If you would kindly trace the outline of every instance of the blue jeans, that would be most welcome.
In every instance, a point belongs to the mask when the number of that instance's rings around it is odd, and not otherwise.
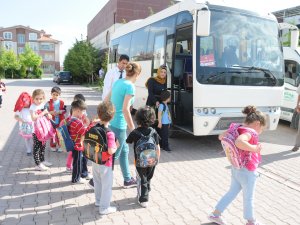
[[[130,181],[131,179],[131,174],[129,168],[129,161],[128,157],[129,153],[129,147],[127,143],[126,142],[127,135],[126,133],[126,129],[119,129],[112,126],[108,127],[114,132],[115,136],[119,143],[119,145],[120,145],[115,154],[115,160],[119,159],[120,163],[120,165],[123,177],[125,181]]]
[[[255,171],[250,171],[245,168],[239,170],[232,167],[231,172],[231,185],[229,190],[221,199],[218,203],[216,207],[216,210],[220,211],[222,213],[227,207],[236,197],[241,190],[243,191],[243,205],[244,211],[243,215],[246,220],[253,220],[255,219],[253,209],[253,205],[254,193],[256,184],[256,180],[259,174]]]

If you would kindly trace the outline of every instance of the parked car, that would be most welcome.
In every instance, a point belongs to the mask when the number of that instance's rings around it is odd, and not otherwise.
[[[53,82],[57,83],[57,79],[58,79],[59,72],[55,72],[53,75]]]
[[[73,82],[72,75],[69,71],[61,71],[58,73],[58,77],[56,82],[57,84],[64,83],[71,83]]]

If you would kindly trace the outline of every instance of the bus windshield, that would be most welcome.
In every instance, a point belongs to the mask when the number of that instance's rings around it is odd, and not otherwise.
[[[211,10],[211,22],[210,35],[207,37],[197,37],[196,59],[197,79],[200,83],[205,84],[230,85],[255,86],[282,86],[284,82],[283,75],[283,54],[279,39],[278,24],[274,21],[246,14],[227,11],[215,10]]]

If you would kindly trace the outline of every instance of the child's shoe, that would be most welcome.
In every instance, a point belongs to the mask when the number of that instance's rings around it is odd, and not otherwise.
[[[58,150],[54,147],[50,147],[50,151],[55,152]]]
[[[92,178],[90,181],[89,179],[88,185],[90,188],[94,190],[94,183]]]
[[[255,220],[256,221],[249,221],[245,224],[248,225],[263,225],[263,224]]]
[[[111,207],[111,206],[103,210],[99,210],[99,212],[101,215],[105,215],[109,214],[114,213],[117,211],[116,207]]]
[[[72,173],[72,168],[66,167],[66,172],[68,173]]]
[[[58,148],[57,151],[58,153],[62,153],[64,151],[60,148]]]
[[[45,161],[43,161],[42,164],[47,167],[53,166],[52,165],[52,163]]]
[[[227,223],[223,220],[222,216],[215,216],[212,212],[208,217],[209,221],[220,225],[224,225]]]
[[[82,179],[80,179],[76,182],[72,182],[72,184],[85,184],[86,182],[86,180],[81,178]]]
[[[138,203],[141,207],[146,208],[148,207],[148,202],[139,202],[138,200]]]
[[[92,174],[88,173],[87,176],[81,178],[88,180],[91,180],[93,178]]]
[[[291,151],[295,152],[299,150],[299,147],[298,146],[294,146],[291,150]]]
[[[44,165],[41,163],[35,167],[35,170],[40,171],[46,171],[48,168]]]
[[[132,177],[131,178],[129,181],[124,181],[124,183],[123,187],[127,189],[128,188],[134,187],[138,185],[137,184],[136,180]]]

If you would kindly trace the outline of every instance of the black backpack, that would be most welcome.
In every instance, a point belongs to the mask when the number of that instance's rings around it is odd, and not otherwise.
[[[111,156],[108,152],[107,138],[106,133],[110,131],[110,130],[106,128],[102,125],[98,123],[87,131],[85,135],[84,144],[84,148],[83,155],[88,159],[94,162],[95,163],[103,165],[108,161]]]
[[[155,140],[153,136],[153,135],[155,131],[153,128],[149,127],[150,130],[151,128],[151,131],[149,135],[144,135],[139,131],[137,129],[133,131],[136,133],[140,136],[139,140],[136,143],[135,149],[136,157],[136,166],[139,167],[145,168],[150,167],[157,165],[158,161],[157,149]]]

